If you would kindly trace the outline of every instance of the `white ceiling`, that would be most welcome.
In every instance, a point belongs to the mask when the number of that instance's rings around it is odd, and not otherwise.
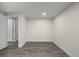
[[[71,4],[71,2],[1,2],[1,5],[0,6],[2,6],[1,10],[5,11],[7,14],[22,14],[27,17],[30,18],[53,18],[54,17],[61,12]],[[48,14],[45,16],[43,16],[42,13],[45,12]]]

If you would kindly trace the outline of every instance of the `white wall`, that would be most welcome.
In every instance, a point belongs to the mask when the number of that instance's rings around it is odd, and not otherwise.
[[[7,47],[7,23],[6,16],[4,16],[1,12],[0,14],[0,50],[6,47]]]
[[[22,16],[19,16],[18,21],[18,45],[19,47],[23,47],[23,45],[29,41],[30,41],[34,42],[32,41],[36,42],[35,41],[39,42],[40,41],[42,42],[45,41],[43,42],[48,41],[52,41],[54,33],[53,32],[52,24],[53,24],[51,19],[28,19],[28,20]]]
[[[26,22],[27,19],[26,18],[22,16],[18,16],[18,47],[22,47],[26,42],[27,38],[26,40],[27,36],[26,38],[27,34],[27,20]]]
[[[36,42],[35,41],[39,42],[40,41],[41,42],[45,41],[43,42],[48,41],[52,41],[53,37],[53,31],[52,24],[53,24],[51,19],[29,19],[28,22],[28,26],[27,30],[28,28],[27,33],[27,41],[31,41],[34,42],[32,41]]]
[[[78,56],[79,58],[79,3],[78,3],[76,4],[75,4],[70,8],[54,19],[54,23],[55,33],[55,37],[54,42],[67,53],[71,56]]]

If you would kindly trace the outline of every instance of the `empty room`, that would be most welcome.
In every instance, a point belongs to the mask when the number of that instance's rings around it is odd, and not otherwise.
[[[0,57],[79,57],[79,2],[0,2]]]

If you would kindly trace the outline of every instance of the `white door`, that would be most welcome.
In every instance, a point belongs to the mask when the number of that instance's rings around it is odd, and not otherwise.
[[[7,21],[6,16],[2,15],[0,15],[0,50],[6,47],[7,47]]]
[[[11,42],[16,42],[18,40],[17,37],[18,33],[17,35],[17,22],[16,18],[9,17],[8,19],[7,17],[8,21],[8,40],[6,41]]]

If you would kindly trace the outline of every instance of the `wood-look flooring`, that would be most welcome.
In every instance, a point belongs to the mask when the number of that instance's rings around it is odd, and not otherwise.
[[[27,42],[22,48],[18,48],[16,42],[14,45],[13,43],[11,44],[6,48],[0,51],[0,56],[3,57],[68,57],[68,55],[58,47],[52,42]]]

